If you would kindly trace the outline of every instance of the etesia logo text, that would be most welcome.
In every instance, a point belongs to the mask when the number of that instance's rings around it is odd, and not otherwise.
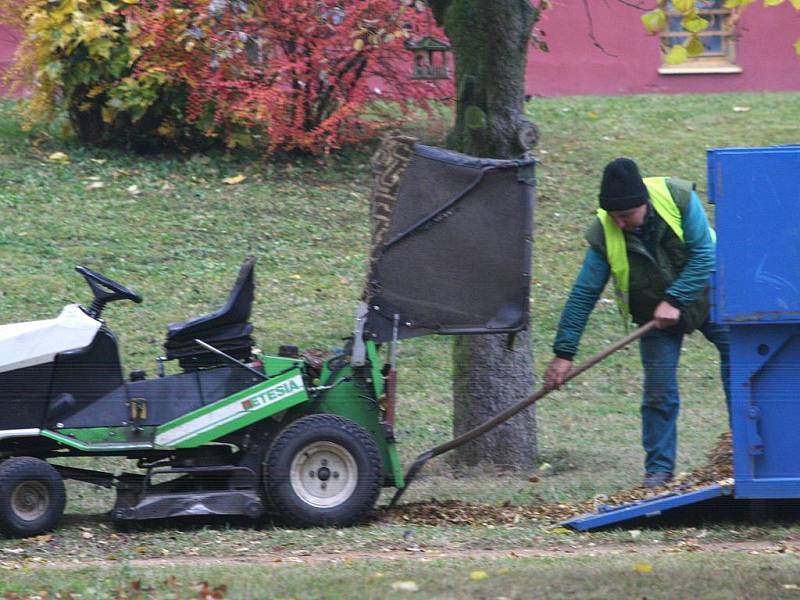
[[[303,389],[299,381],[299,376],[269,388],[252,397],[242,400],[241,405],[244,410],[255,410],[274,403]]]

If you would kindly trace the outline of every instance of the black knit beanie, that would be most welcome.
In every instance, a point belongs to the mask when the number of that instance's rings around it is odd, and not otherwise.
[[[599,200],[600,207],[607,211],[618,211],[630,209],[644,204],[649,199],[649,194],[640,174],[638,167],[633,160],[626,158],[617,158],[606,165],[604,170],[600,189]]]

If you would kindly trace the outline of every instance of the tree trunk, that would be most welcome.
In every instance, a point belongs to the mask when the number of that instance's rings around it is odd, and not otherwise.
[[[430,4],[438,23],[443,26],[452,44],[455,63],[457,102],[455,125],[448,137],[448,145],[454,149],[480,157],[512,158],[520,155],[534,143],[535,128],[524,116],[524,77],[531,32],[539,13],[528,0],[431,0]],[[453,355],[454,433],[458,435],[481,423],[505,408],[529,396],[533,389],[532,350],[529,332],[525,331],[516,336],[513,349],[508,349],[508,340],[504,335],[456,336]],[[454,459],[456,465],[473,465],[489,462],[502,469],[528,469],[535,465],[537,446],[535,413],[532,406],[503,425],[457,450]]]

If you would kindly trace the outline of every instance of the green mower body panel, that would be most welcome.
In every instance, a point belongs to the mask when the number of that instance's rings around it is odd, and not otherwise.
[[[154,443],[155,448],[194,448],[217,439],[227,434],[272,416],[309,399],[302,376],[300,363],[291,359],[264,357],[265,371],[268,375],[282,366],[278,374],[259,384],[251,387],[157,427]]]
[[[403,487],[403,473],[394,441],[382,422],[382,412],[379,401],[383,393],[383,378],[375,344],[367,342],[368,363],[363,367],[354,368],[348,363],[338,368],[332,368],[333,359],[324,364],[321,375],[322,388],[314,394],[307,387],[302,372],[303,362],[293,358],[261,356],[267,380],[157,426],[94,427],[42,430],[40,435],[81,453],[96,454],[120,454],[131,452],[182,450],[197,448],[257,423],[280,415],[289,409],[297,416],[316,413],[333,414],[349,419],[366,429],[373,437],[379,449],[384,469],[384,485]]]
[[[331,371],[331,361],[325,364],[321,378],[325,385],[336,385],[322,395],[317,412],[335,414],[348,419],[360,425],[372,435],[381,453],[384,469],[385,485],[399,487],[404,487],[403,472],[397,452],[395,441],[382,422],[382,410],[380,406],[380,399],[383,394],[383,379],[376,347],[373,342],[366,342],[367,363],[364,367],[355,369],[348,365],[337,371]]]

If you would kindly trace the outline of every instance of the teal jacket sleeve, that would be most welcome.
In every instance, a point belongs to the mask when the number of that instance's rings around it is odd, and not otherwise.
[[[604,257],[594,249],[589,248],[586,253],[583,264],[569,295],[562,312],[553,346],[553,350],[556,356],[571,360],[577,352],[580,340],[591,313],[610,277],[610,266]]]
[[[665,299],[674,305],[680,307],[691,303],[699,297],[709,282],[709,278],[715,264],[715,245],[710,233],[708,221],[697,194],[692,191],[692,197],[682,217],[682,225],[684,236],[684,241],[688,254],[688,260],[682,271],[673,283],[665,292]]]

